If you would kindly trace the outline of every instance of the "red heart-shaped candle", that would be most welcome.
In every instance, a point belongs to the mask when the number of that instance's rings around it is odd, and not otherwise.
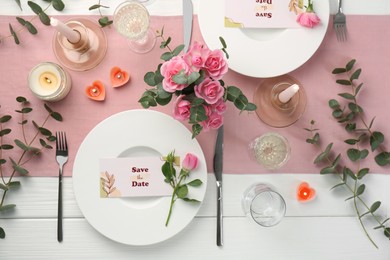
[[[97,101],[103,101],[105,98],[105,89],[104,85],[101,81],[97,80],[93,82],[91,86],[88,86],[85,90],[86,95],[91,99]]]
[[[297,197],[298,201],[303,201],[301,202],[313,200],[312,199],[315,197],[316,192],[315,189],[311,188],[309,184],[307,182],[303,182],[298,186],[297,191]]]
[[[122,86],[126,84],[130,79],[130,78],[129,74],[125,71],[122,70],[118,67],[116,66],[111,69],[110,76],[111,83],[114,88]]]

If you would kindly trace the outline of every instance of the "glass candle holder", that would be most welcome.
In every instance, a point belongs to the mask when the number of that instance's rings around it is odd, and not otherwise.
[[[66,22],[65,25],[79,34],[81,39],[77,42],[70,42],[61,32],[56,32],[53,39],[53,50],[57,58],[62,65],[69,69],[77,71],[85,71],[94,68],[99,65],[105,56],[108,47],[106,35],[100,26],[93,21],[83,18],[76,18]]]
[[[273,127],[286,127],[296,122],[302,115],[306,106],[306,95],[303,86],[294,78],[288,75],[284,75],[278,77],[266,79],[256,88],[253,100],[257,107],[256,112],[257,116],[265,123]],[[299,91],[292,96],[291,99],[286,102],[281,102],[279,98],[280,93],[295,84],[299,86]]]
[[[57,64],[50,62],[44,62],[35,66],[30,72],[28,78],[28,84],[30,89],[37,98],[47,101],[57,101],[61,100],[66,97],[69,92],[71,88],[71,79],[69,74],[61,67]]]
[[[268,133],[256,138],[250,143],[249,147],[253,157],[257,162],[266,168],[272,170],[277,169],[283,166],[287,162],[290,157],[290,153],[291,149],[287,139],[281,135],[277,133],[272,132]]]

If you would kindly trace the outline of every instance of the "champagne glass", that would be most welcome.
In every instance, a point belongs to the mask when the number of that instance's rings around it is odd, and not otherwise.
[[[113,23],[115,28],[117,32],[126,37],[131,50],[137,53],[146,53],[152,50],[156,42],[156,38],[153,31],[149,28],[150,22],[150,17],[148,11],[143,4],[137,1],[127,1],[120,4],[116,9],[114,13],[113,19]]]

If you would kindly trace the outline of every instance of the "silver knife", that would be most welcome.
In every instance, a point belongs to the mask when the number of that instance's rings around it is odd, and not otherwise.
[[[192,29],[193,12],[193,8],[192,1],[190,0],[182,0],[183,2],[183,22],[184,48],[183,50],[185,54],[186,53],[189,47],[191,41]]]
[[[223,204],[222,195],[222,183],[223,161],[223,149],[224,129],[223,125],[219,127],[217,134],[217,138],[215,148],[215,152],[213,162],[214,171],[216,179],[217,191],[217,245],[222,247],[223,243],[223,213],[222,208]]]

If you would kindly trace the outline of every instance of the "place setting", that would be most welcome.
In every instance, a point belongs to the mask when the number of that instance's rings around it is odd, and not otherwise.
[[[374,247],[378,247],[367,230],[364,217],[371,217],[385,238],[390,237],[383,201],[362,197],[367,186],[362,178],[370,171],[379,172],[389,163],[382,130],[376,128],[375,116],[366,120],[362,110],[374,102],[368,99],[360,102],[362,83],[360,64],[353,58],[340,66],[331,62],[329,42],[342,45],[344,51],[354,35],[344,15],[342,1],[337,2],[336,14],[332,17],[329,1],[309,0],[198,1],[182,0],[178,16],[159,16],[154,13],[160,0],[147,1],[123,1],[107,6],[101,3],[90,6],[89,11],[100,10],[92,16],[46,15],[43,10],[30,3],[32,10],[48,27],[36,27],[45,31],[41,37],[32,39],[33,47],[39,39],[49,44],[43,58],[35,57],[22,66],[25,79],[16,79],[18,92],[28,98],[17,96],[16,101],[25,108],[11,111],[23,116],[19,124],[11,121],[11,116],[0,114],[1,160],[0,169],[8,163],[13,171],[10,175],[2,170],[0,215],[12,213],[14,206],[7,206],[5,196],[17,184],[11,179],[29,174],[36,178],[56,177],[56,233],[58,245],[69,244],[69,227],[64,179],[70,181],[75,201],[83,220],[102,236],[127,248],[157,248],[174,243],[178,237],[190,239],[195,224],[200,226],[207,222],[207,237],[213,237],[212,253],[235,248],[231,230],[250,228],[258,236],[271,234],[269,242],[278,240],[282,229],[292,229],[295,218],[310,219],[331,213],[319,209],[337,196],[328,192],[343,188],[352,195],[346,199],[360,205],[341,212],[337,217],[359,219],[356,225]],[[38,132],[29,143],[26,137],[14,139],[8,146],[9,129],[18,124],[32,127]],[[10,24],[10,35],[0,47],[5,49],[22,34],[21,39],[27,41],[23,31],[15,31]],[[33,110],[49,114],[42,125],[24,117]],[[37,153],[44,153],[43,158],[32,156],[32,170],[25,170],[24,153]],[[19,162],[3,155],[15,147],[24,152]],[[351,87],[351,94],[338,90],[342,102],[330,97],[336,87]],[[304,175],[311,173],[335,177],[322,183]],[[11,93],[3,91],[6,98],[0,109],[9,110]],[[22,26],[29,28],[34,16],[26,16]],[[1,225],[0,236],[6,240],[11,235]],[[362,121],[364,134],[360,134],[356,118]],[[329,120],[344,125],[339,131]],[[345,155],[341,152],[343,145],[350,145]],[[328,140],[344,138],[342,144]],[[359,164],[357,170],[348,164]],[[34,175],[47,162],[40,174]],[[11,72],[3,67],[5,76]],[[351,134],[348,140],[341,134]],[[334,84],[325,89],[326,82]]]

